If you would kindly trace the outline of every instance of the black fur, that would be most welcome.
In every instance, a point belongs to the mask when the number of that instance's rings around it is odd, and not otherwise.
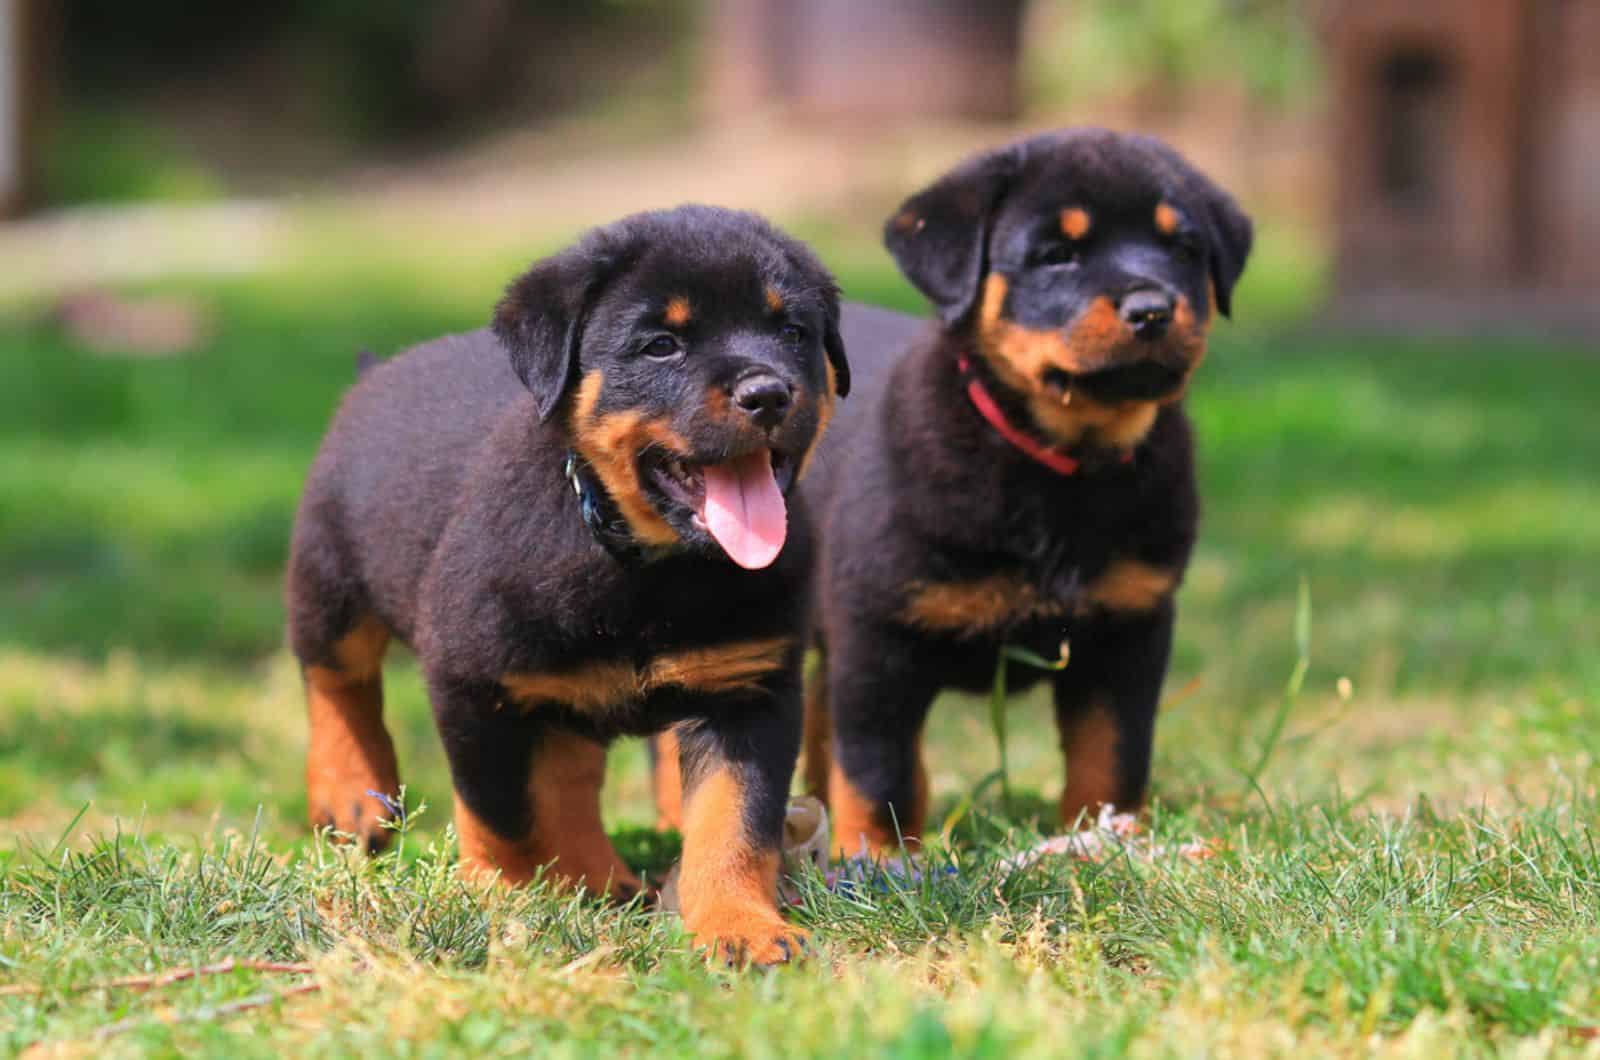
[[[940,689],[988,690],[1001,644],[1021,645],[1051,659],[1069,639],[1071,662],[1058,676],[1013,663],[1007,677],[1013,690],[1052,679],[1059,716],[1067,730],[1098,702],[1107,705],[1116,731],[1115,782],[1100,798],[1134,806],[1145,798],[1153,724],[1176,614],[1169,591],[1139,608],[1100,607],[1092,598],[1115,563],[1131,559],[1180,579],[1195,539],[1198,509],[1190,428],[1178,398],[1202,347],[1211,286],[1224,313],[1249,250],[1251,225],[1232,200],[1157,140],[1084,129],[1041,136],[969,160],[909,200],[886,224],[885,241],[905,274],[935,303],[940,326],[870,307],[846,306],[842,333],[855,361],[858,397],[837,420],[805,485],[823,540],[818,628],[826,659],[827,702],[833,716],[832,756],[848,785],[872,806],[879,840],[920,829],[915,785],[917,740],[931,701]],[[907,618],[914,586],[962,584],[998,574],[1015,575],[1046,613],[988,628],[934,630]],[[1006,283],[999,320],[1060,340],[1074,370],[1053,370],[1020,390],[978,352],[979,304],[991,273]],[[1099,297],[1116,302],[1131,290],[1159,290],[1176,300],[1188,331],[1146,340],[1118,331],[1090,350],[1075,330]],[[1032,412],[1041,401],[1114,408],[1158,407],[1148,434],[1118,445],[1091,431],[1064,439]],[[1043,444],[1079,457],[1080,472],[1064,477],[1006,442],[969,400],[957,362],[963,354],[1011,422]],[[1093,225],[1081,241],[1063,237],[1062,209],[1085,209]],[[1171,235],[1158,231],[1152,216],[1162,201],[1179,211],[1183,224]]]
[[[722,763],[743,777],[745,827],[753,845],[775,849],[799,737],[799,663],[809,598],[810,530],[798,495],[790,494],[788,541],[775,563],[754,572],[734,566],[695,518],[646,472],[662,452],[634,453],[649,507],[670,526],[678,541],[622,557],[597,542],[566,472],[579,384],[600,377],[596,415],[636,413],[681,436],[693,460],[714,464],[760,446],[797,463],[816,439],[830,360],[842,388],[849,374],[838,332],[838,299],[833,280],[806,248],[753,215],[702,206],[630,217],[594,231],[512,283],[494,314],[493,328],[426,343],[363,372],[338,411],[309,476],[297,519],[288,576],[290,645],[305,667],[338,667],[337,646],[362,620],[374,618],[419,655],[458,796],[493,832],[511,840],[562,821],[534,821],[527,793],[533,750],[552,727],[570,728],[600,741],[680,723],[686,776]],[[768,637],[792,637],[794,647],[758,688],[715,695],[668,686],[598,711],[559,701],[512,702],[507,675],[573,673],[594,662],[644,666],[665,654]],[[771,428],[754,426],[725,396],[755,370],[779,377],[795,394],[785,419]],[[665,307],[679,297],[690,307],[688,321],[668,323]]]

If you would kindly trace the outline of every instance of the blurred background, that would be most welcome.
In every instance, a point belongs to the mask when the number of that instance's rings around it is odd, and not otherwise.
[[[91,821],[149,813],[162,830],[242,822],[264,804],[268,825],[297,835],[303,730],[296,675],[281,645],[279,582],[299,482],[360,348],[389,353],[442,332],[479,326],[512,273],[588,226],[642,208],[698,200],[759,209],[816,244],[852,298],[922,309],[877,244],[878,227],[901,199],[972,151],[1053,126],[1095,124],[1162,135],[1233,191],[1257,220],[1258,248],[1190,402],[1199,427],[1208,522],[1186,587],[1157,790],[1173,803],[1236,799],[1239,769],[1270,742],[1281,791],[1345,790],[1396,806],[1416,796],[1488,800],[1591,774],[1600,688],[1600,427],[1594,336],[1600,331],[1600,2],[1589,0],[690,0],[330,0],[235,6],[158,0],[0,0],[0,824],[42,835],[92,802]],[[415,673],[400,661],[390,704],[414,785],[436,804],[449,794]],[[940,711],[936,790],[951,798],[993,765],[979,709]],[[1274,722],[1295,656],[1294,596],[1304,578],[1314,604],[1313,668],[1281,740]],[[647,822],[640,754],[619,750],[611,810]],[[1060,779],[1050,739],[1014,752],[1013,767],[1048,796]],[[1047,728],[1040,704],[1027,703],[1019,725]]]

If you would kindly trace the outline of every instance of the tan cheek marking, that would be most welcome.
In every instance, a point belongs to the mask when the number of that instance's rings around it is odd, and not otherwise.
[[[784,300],[781,294],[776,287],[771,286],[767,286],[765,290],[765,300],[767,308],[774,313],[782,311],[784,307]]]
[[[1064,235],[1073,240],[1083,239],[1090,231],[1092,222],[1091,217],[1087,210],[1080,207],[1071,207],[1061,211],[1060,218],[1060,228]]]
[[[991,273],[985,280],[978,321],[978,349],[1004,383],[1023,394],[1037,391],[1045,368],[1057,367],[1070,371],[1077,370],[1077,360],[1065,337],[1058,332],[1038,331],[1023,327],[1003,317],[1005,299],[1008,292],[1008,281],[1000,273]]]
[[[1112,611],[1137,612],[1149,611],[1155,607],[1173,591],[1178,579],[1173,571],[1149,565],[1137,560],[1120,559],[1113,562],[1107,570],[1088,587],[1085,597],[1090,604]]]
[[[796,481],[803,479],[809,468],[812,458],[823,439],[830,424],[837,400],[837,375],[831,360],[824,362],[826,385],[825,393],[817,399],[817,426],[810,445],[801,459],[796,474]]]
[[[1104,363],[1110,351],[1127,338],[1126,327],[1110,298],[1097,297],[1079,317],[1067,335],[1026,329],[1001,318],[1008,282],[999,274],[991,274],[986,280],[978,320],[978,348],[1001,382],[1025,397],[1031,418],[1040,430],[1059,445],[1074,445],[1091,436],[1102,444],[1126,448],[1138,444],[1152,427],[1159,411],[1156,402],[1129,402],[1112,405],[1099,404],[1070,391],[1063,393],[1042,388],[1043,372],[1052,366],[1075,374]]]
[[[1181,221],[1181,216],[1178,210],[1168,203],[1163,201],[1156,206],[1154,213],[1154,222],[1157,229],[1161,234],[1170,236],[1177,232]]]
[[[689,300],[682,296],[675,296],[668,301],[664,316],[665,322],[671,327],[681,327],[689,322],[693,313]]]
[[[1062,724],[1062,739],[1067,771],[1067,783],[1060,801],[1061,820],[1064,825],[1093,826],[1102,805],[1115,802],[1120,786],[1120,768],[1117,754],[1120,735],[1110,712],[1104,702],[1096,701],[1085,712]],[[1137,808],[1117,806],[1119,810],[1131,811]]]
[[[595,471],[637,539],[646,545],[669,546],[679,542],[678,535],[643,494],[637,466],[638,455],[654,444],[676,453],[687,454],[689,445],[662,420],[647,419],[634,410],[600,414],[596,411],[603,386],[603,374],[597,371],[584,376],[579,385],[568,429],[575,449]]]
[[[758,690],[763,678],[783,668],[795,640],[791,637],[776,637],[712,646],[658,655],[641,669],[620,661],[592,662],[561,671],[507,673],[500,681],[511,699],[526,709],[545,703],[557,703],[583,713],[602,715],[634,703],[667,686],[711,694]]]
[[[898,614],[903,623],[922,630],[977,636],[997,630],[1018,621],[1056,616],[1065,612],[1060,604],[1043,598],[1035,588],[1014,575],[999,574],[961,582],[915,583],[908,587],[908,599]]]

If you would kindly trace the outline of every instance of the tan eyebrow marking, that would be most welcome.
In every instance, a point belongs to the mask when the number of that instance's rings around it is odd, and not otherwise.
[[[665,313],[665,321],[670,326],[679,327],[687,323],[690,319],[692,314],[691,306],[687,297],[675,296],[668,301]]]
[[[1070,207],[1062,210],[1060,216],[1060,226],[1063,233],[1069,238],[1075,240],[1084,238],[1090,230],[1092,225],[1092,219],[1087,210],[1081,207]]]
[[[780,312],[784,307],[784,301],[782,296],[775,286],[767,286],[765,290],[765,297],[767,308],[773,312]]]
[[[1167,202],[1163,201],[1156,206],[1154,213],[1154,222],[1158,231],[1165,235],[1172,235],[1176,233],[1181,221],[1181,215],[1179,211]]]

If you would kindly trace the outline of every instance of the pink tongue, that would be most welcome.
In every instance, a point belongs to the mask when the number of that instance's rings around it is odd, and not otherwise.
[[[771,469],[769,450],[763,450],[720,464],[703,466],[705,496],[701,514],[710,533],[734,562],[747,569],[761,569],[771,564],[781,551],[786,538],[787,523],[786,506]]]

